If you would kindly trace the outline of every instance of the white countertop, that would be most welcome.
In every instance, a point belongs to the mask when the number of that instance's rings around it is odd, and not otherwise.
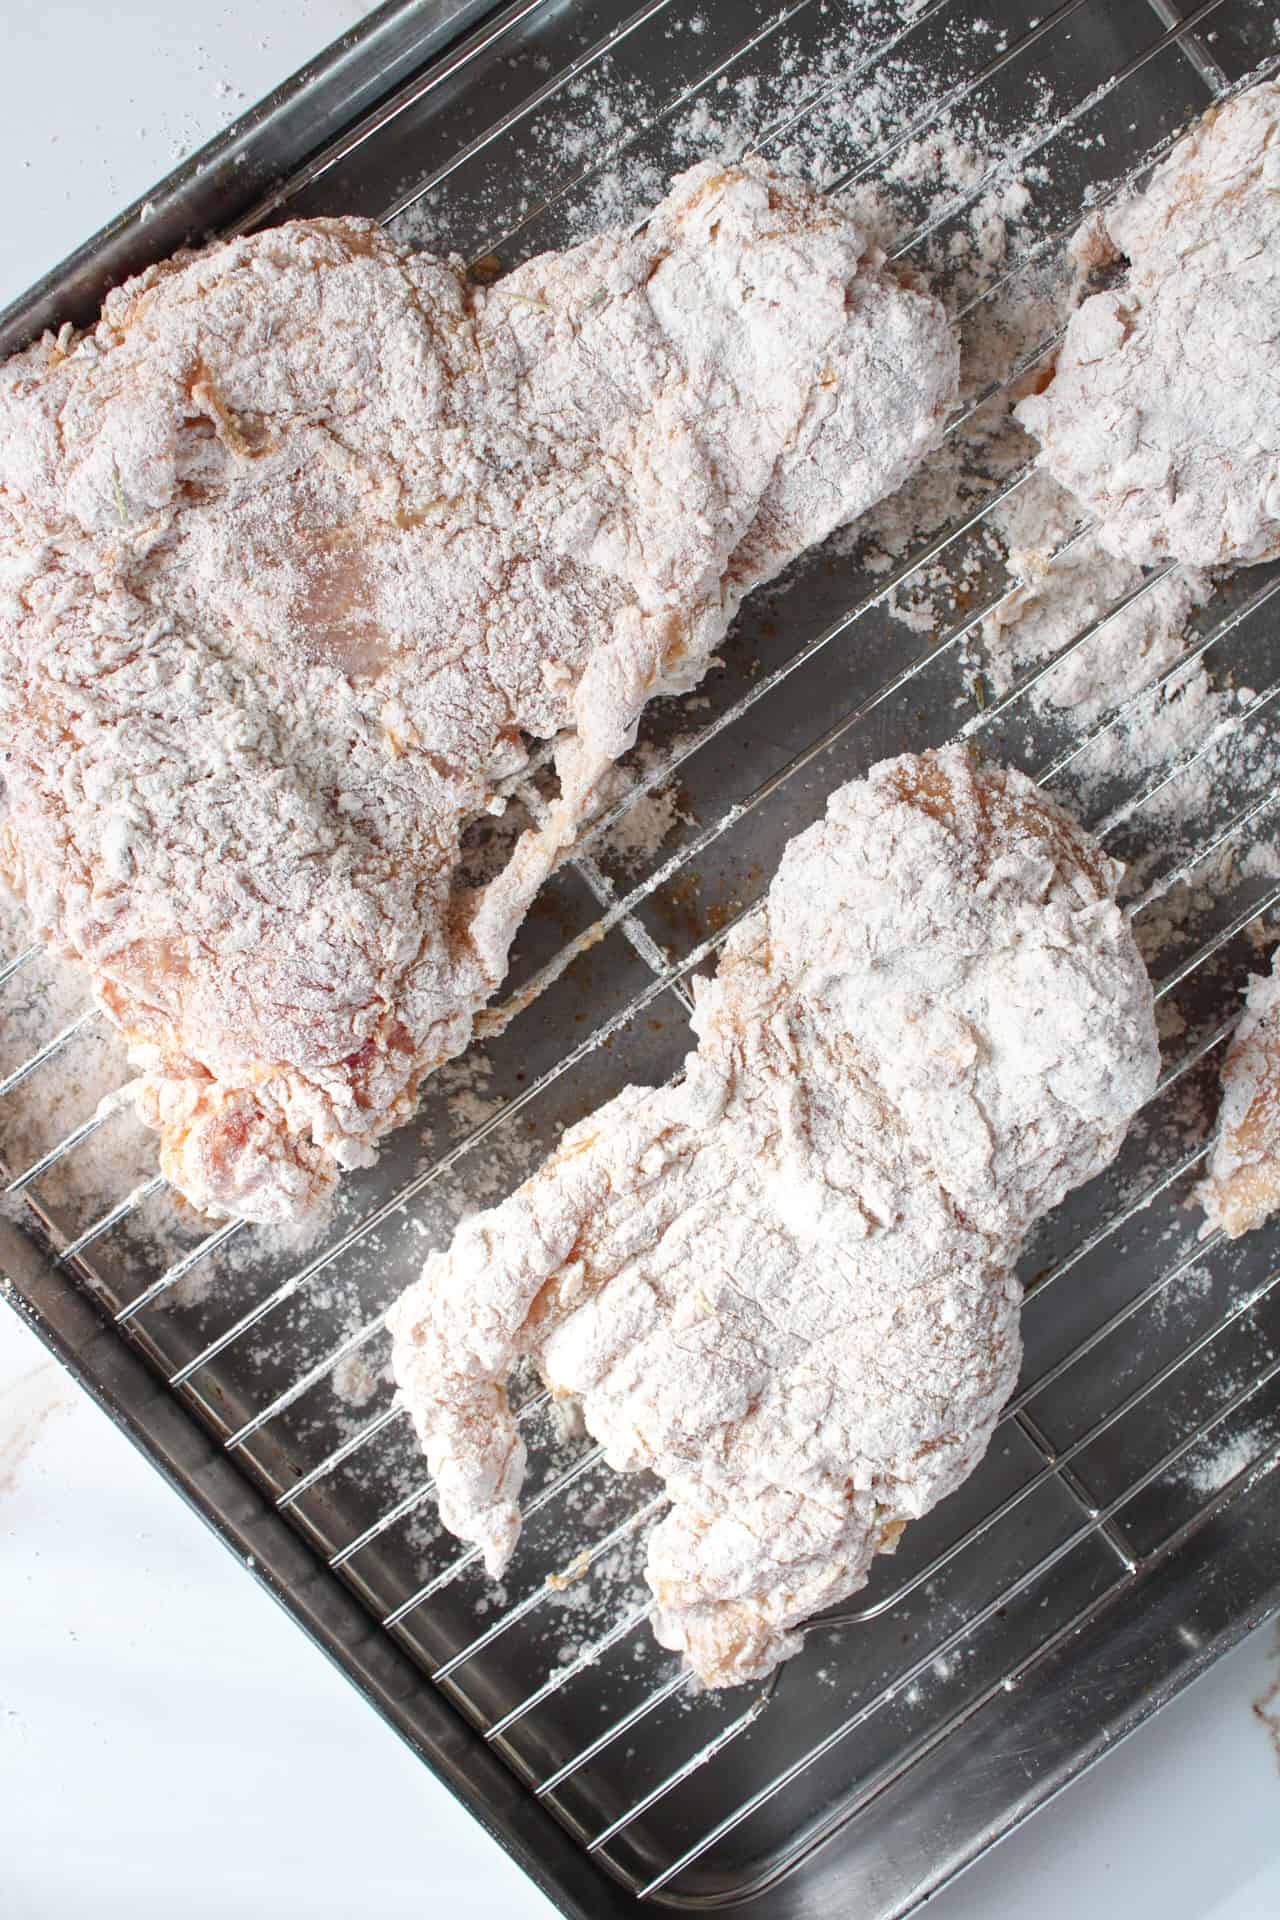
[[[541,1896],[6,1308],[0,1307],[0,1909],[20,1920],[207,1920],[240,1915],[393,1920],[466,1911],[469,1920],[537,1920],[553,1911]],[[931,1904],[930,1920],[1079,1920],[1080,1915],[1168,1920],[1275,1920],[1280,1911],[1280,1757],[1253,1705],[1280,1676],[1280,1639],[1270,1626],[1218,1664],[1204,1679]]]
[[[273,1915],[391,1920],[464,1908],[471,1920],[532,1920],[553,1910],[5,1308],[0,1305],[0,1908],[16,1920],[134,1920]],[[283,0],[271,8],[206,0],[119,0],[115,6],[48,0],[4,9],[6,109],[0,128],[5,217],[0,229],[0,304],[17,293],[212,133],[362,15],[354,0]],[[1280,1678],[1280,1635],[1265,1628],[929,1906],[937,1920],[1075,1920],[1082,1914],[1165,1920],[1275,1920],[1280,1913],[1280,1739],[1253,1707]]]

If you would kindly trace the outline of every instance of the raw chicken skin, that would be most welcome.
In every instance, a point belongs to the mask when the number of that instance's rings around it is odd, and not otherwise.
[[[649,697],[696,683],[746,591],[904,481],[934,439],[956,389],[957,347],[939,303],[896,278],[847,213],[804,186],[751,162],[684,174],[638,236],[616,232],[522,265],[488,291],[446,262],[402,251],[370,222],[297,222],[159,265],[109,295],[95,330],[48,337],[0,369],[0,711],[9,815],[0,828],[0,867],[46,940],[84,963],[92,989],[142,1065],[141,1112],[160,1133],[162,1170],[200,1209],[270,1221],[305,1212],[412,1110],[421,1078],[465,1045],[535,890],[574,836]],[[497,810],[535,740],[556,739],[559,800],[481,892],[459,879],[460,837],[470,821]]]
[[[833,796],[824,820],[791,842],[765,902],[731,934],[716,979],[698,983],[694,1027],[700,1041],[675,1085],[629,1089],[568,1132],[555,1156],[500,1207],[467,1220],[390,1312],[394,1373],[435,1475],[441,1518],[501,1572],[517,1540],[524,1453],[503,1385],[516,1358],[528,1354],[555,1395],[580,1395],[586,1424],[615,1468],[657,1472],[673,1502],[648,1546],[655,1633],[712,1686],[759,1678],[799,1646],[798,1624],[864,1585],[873,1558],[978,1464],[1018,1372],[1020,1288],[1012,1270],[1024,1235],[1043,1211],[1106,1166],[1155,1083],[1158,1061],[1150,984],[1113,896],[1120,869],[1020,774],[975,770],[957,750],[887,762]]]

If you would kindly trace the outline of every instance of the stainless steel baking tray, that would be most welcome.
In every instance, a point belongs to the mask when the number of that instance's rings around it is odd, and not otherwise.
[[[887,564],[851,540],[833,542],[744,609],[716,676],[647,716],[628,794],[547,887],[522,935],[506,994],[515,1017],[437,1082],[375,1171],[352,1178],[322,1239],[291,1255],[243,1226],[203,1227],[114,1139],[125,1118],[66,1103],[104,1039],[97,1015],[57,1004],[43,955],[16,949],[0,969],[0,1139],[14,1220],[0,1221],[8,1297],[421,1754],[571,1915],[744,1905],[757,1915],[904,1914],[1122,1736],[1280,1602],[1280,1238],[1204,1239],[1188,1199],[1211,1136],[1214,1078],[1261,925],[1280,897],[1266,864],[1224,857],[1275,837],[1280,796],[1264,785],[1208,783],[1193,834],[1171,852],[1149,829],[1156,796],[1204,767],[1204,742],[1108,795],[1108,841],[1153,876],[1137,914],[1181,875],[1192,903],[1152,960],[1167,1034],[1162,1086],[1114,1171],[1065,1203],[1028,1249],[1025,1375],[985,1463],[767,1687],[699,1696],[643,1625],[642,1543],[660,1504],[651,1483],[614,1477],[530,1388],[526,1421],[534,1446],[524,1541],[500,1593],[436,1524],[430,1489],[386,1375],[382,1311],[462,1208],[507,1189],[568,1124],[628,1080],[669,1076],[688,1045],[688,980],[764,886],[786,838],[817,815],[829,791],[888,751],[942,740],[967,723],[980,743],[1070,792],[1075,741],[1054,735],[1023,685],[986,705],[968,643],[1012,586],[990,520],[1025,472],[975,466],[948,515]],[[506,263],[572,237],[725,134],[818,164],[832,186],[877,176],[941,118],[978,115],[1009,176],[1035,166],[1035,231],[962,300],[967,330],[1021,277],[1053,279],[1085,202],[1114,193],[1208,104],[1275,56],[1272,8],[1243,0],[1064,0],[1032,24],[1012,0],[896,5],[878,0],[528,0],[500,9],[430,0],[384,8],[90,243],[0,320],[6,350],[56,318],[86,319],[109,284],[180,243],[306,212],[372,213],[409,238]],[[1222,584],[1188,640],[1220,683],[1252,688],[1240,726],[1272,725],[1280,567]],[[938,256],[986,179],[920,198],[918,173],[897,196],[907,243]],[[652,787],[669,794],[667,838],[621,850],[617,819]],[[889,617],[887,598],[928,573],[937,619],[926,634]],[[1049,336],[1010,348],[997,389],[1052,348]],[[1077,649],[1115,610],[1107,608],[1061,648]]]

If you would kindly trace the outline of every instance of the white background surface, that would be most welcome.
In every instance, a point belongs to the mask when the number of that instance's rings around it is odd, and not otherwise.
[[[238,1915],[341,1920],[463,1913],[473,1920],[535,1920],[552,1909],[0,1304],[0,1912],[17,1920],[172,1920]],[[15,295],[181,157],[359,18],[353,0],[292,0],[272,6],[141,0],[75,5],[66,0],[0,0],[4,90],[0,127],[0,305]],[[1079,1920],[1276,1920],[1280,1913],[1280,1756],[1253,1705],[1280,1676],[1280,1641],[1268,1627],[930,1906],[930,1920]]]

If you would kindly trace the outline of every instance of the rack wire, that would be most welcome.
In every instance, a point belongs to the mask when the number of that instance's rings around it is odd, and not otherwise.
[[[145,1163],[121,1192],[102,1193],[100,1150],[128,1120],[111,1100],[19,1158],[6,1144],[6,1193],[170,1385],[522,1781],[619,1883],[643,1900],[722,1905],[776,1884],[999,1695],[1034,1683],[1036,1667],[1280,1459],[1280,1242],[1266,1231],[1233,1246],[1186,1206],[1209,1149],[1215,1071],[1280,884],[1243,856],[1276,836],[1277,791],[1210,794],[1192,840],[1161,854],[1158,807],[1216,751],[1210,735],[1116,793],[1091,825],[1143,871],[1126,907],[1151,952],[1166,1055],[1157,1092],[1117,1166],[1046,1222],[1027,1254],[1026,1369],[983,1467],[951,1501],[912,1528],[863,1596],[810,1624],[802,1653],[763,1688],[704,1695],[650,1639],[639,1562],[664,1500],[652,1481],[612,1477],[587,1437],[559,1430],[547,1395],[530,1381],[519,1414],[534,1455],[523,1539],[502,1594],[437,1526],[432,1491],[386,1377],[384,1311],[459,1210],[503,1188],[617,1084],[671,1073],[688,1043],[689,984],[760,895],[784,840],[821,811],[828,793],[886,752],[962,734],[1070,797],[1083,756],[1192,665],[1257,690],[1237,703],[1236,729],[1264,728],[1280,684],[1266,678],[1280,566],[1219,582],[1177,658],[1074,734],[1055,733],[1032,697],[1048,676],[1157,590],[1172,569],[1152,569],[985,705],[971,661],[982,635],[1021,590],[992,531],[1034,477],[1028,453],[971,475],[946,514],[876,572],[847,544],[808,561],[743,613],[720,680],[649,715],[628,790],[586,832],[523,939],[506,998],[485,1017],[462,1098],[429,1091],[421,1123],[391,1143],[378,1170],[351,1178],[327,1237],[299,1258],[242,1223],[197,1224]],[[690,159],[687,130],[730,87],[748,150],[778,156],[831,142],[826,184],[841,191],[877,178],[945,116],[983,115],[995,155],[963,188],[906,207],[898,257],[940,248],[991,188],[1040,165],[1043,218],[1013,256],[952,302],[967,342],[1016,291],[1055,286],[1084,206],[1114,200],[1213,98],[1276,62],[1268,18],[1248,0],[1108,8],[1102,0],[1065,0],[1029,25],[1018,7],[934,0],[907,13],[882,0],[571,8],[524,0],[277,189],[251,219],[368,208],[474,258],[515,259],[583,231],[597,198],[633,164]],[[90,1007],[67,1015],[0,1074],[0,1143],[103,1031]],[[953,447],[1053,353],[1062,321],[1053,319],[974,377],[946,433]],[[677,845],[627,865],[614,838],[641,800],[680,787]],[[891,618],[897,595],[942,574],[948,609],[925,640]],[[27,944],[0,963],[0,1013],[24,998],[48,961]],[[889,72],[874,138],[854,123],[867,87]],[[1194,907],[1160,939],[1161,914],[1180,890]],[[1077,525],[1058,544],[1058,566],[1090,536]]]

